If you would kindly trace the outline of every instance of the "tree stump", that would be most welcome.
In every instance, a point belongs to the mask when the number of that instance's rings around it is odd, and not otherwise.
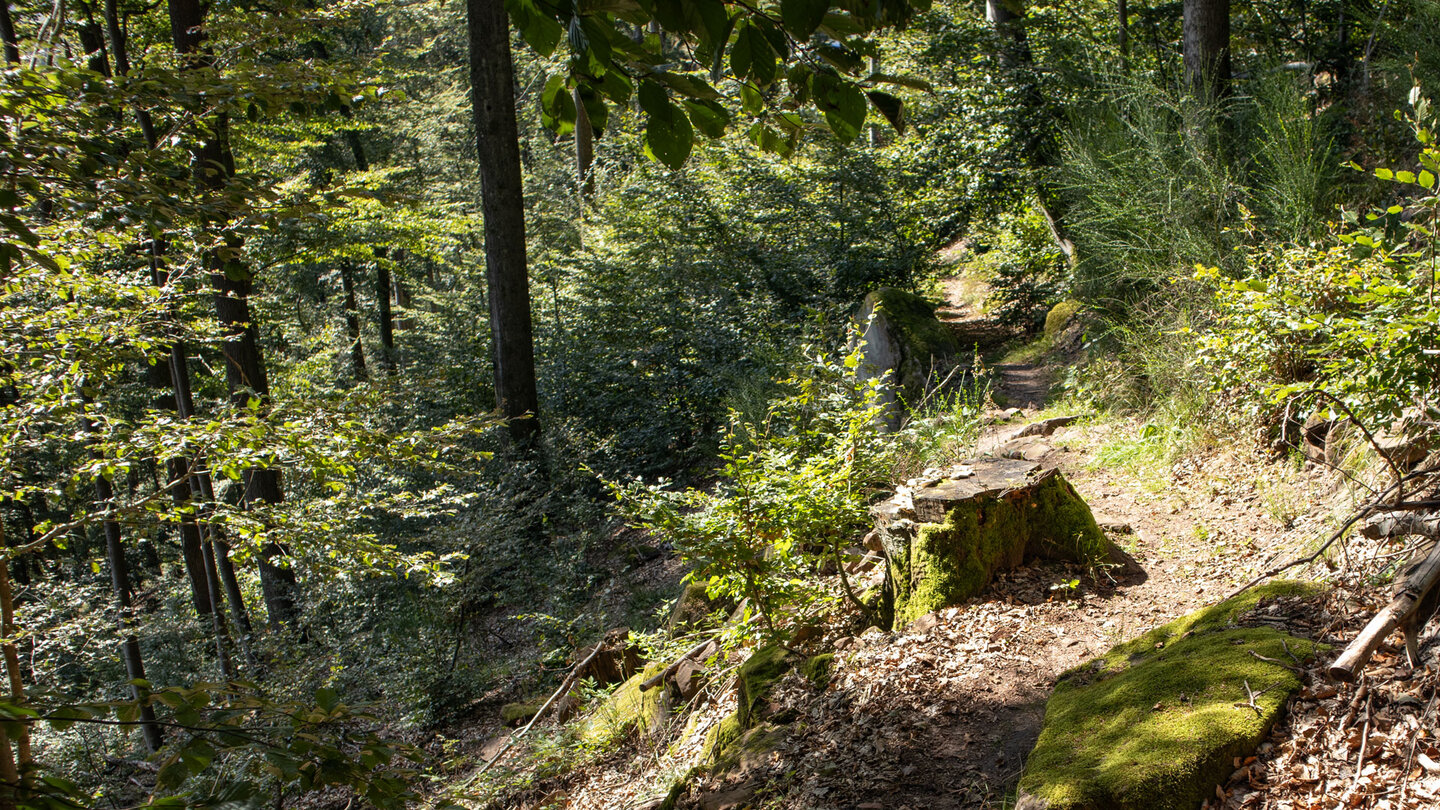
[[[961,603],[983,591],[997,571],[1012,569],[1031,559],[1047,559],[1096,564],[1125,564],[1129,558],[1103,534],[1087,505],[1057,470],[1036,463],[1010,459],[985,459],[952,469],[939,479],[922,480],[909,492],[903,491],[876,509],[880,536],[888,559],[887,594],[892,604],[893,627],[900,628],[928,612]]]

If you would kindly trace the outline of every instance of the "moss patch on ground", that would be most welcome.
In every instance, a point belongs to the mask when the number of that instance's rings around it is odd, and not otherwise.
[[[1269,627],[1235,627],[1234,621],[1266,597],[1309,594],[1314,586],[1281,581],[1192,614],[1114,648],[1109,654],[1063,676],[1046,708],[1045,725],[1019,784],[1021,791],[1045,803],[1050,810],[1097,810],[1101,808],[1177,810],[1196,807],[1233,769],[1233,758],[1250,753],[1262,740],[1302,682],[1286,665],[1313,656],[1323,645],[1289,636]]]
[[[1017,567],[1026,559],[1039,557],[1069,561],[1097,563],[1109,559],[1110,542],[1099,528],[1089,508],[1064,478],[1056,473],[1032,488],[998,496],[980,497],[958,503],[947,512],[944,523],[920,525],[906,555],[892,555],[892,580],[895,584],[893,628],[900,628],[931,611],[960,603],[984,590],[997,570]]]

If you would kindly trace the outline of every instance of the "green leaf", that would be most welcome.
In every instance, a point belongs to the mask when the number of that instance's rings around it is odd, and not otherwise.
[[[539,9],[533,0],[506,0],[505,4],[510,17],[523,38],[529,46],[542,56],[551,56],[565,31],[559,22]]]
[[[683,166],[692,149],[694,136],[690,121],[683,110],[671,102],[660,85],[653,81],[647,80],[641,83],[639,90],[639,100],[642,108],[648,115],[645,133],[645,149],[647,154],[672,170],[677,170]]]
[[[717,102],[704,100],[685,99],[683,104],[694,126],[709,138],[719,138],[723,136],[730,121],[729,112]]]
[[[1413,172],[1407,171],[1399,171],[1394,173],[1395,180],[1402,183],[1412,184],[1416,182],[1416,176]]]
[[[903,102],[895,96],[883,92],[871,90],[865,93],[872,105],[889,121],[899,135],[903,135],[906,128],[906,120]]]
[[[541,104],[541,121],[545,127],[558,135],[566,135],[573,131],[576,117],[576,111],[565,75],[555,74],[548,79],[542,93]]]
[[[662,70],[657,70],[648,77],[663,83],[678,94],[697,99],[717,100],[721,98],[720,94],[705,81],[696,77]]]
[[[1392,170],[1385,168],[1377,168],[1375,171],[1375,176],[1380,179],[1385,180],[1393,180],[1395,176],[1394,172]]]
[[[1422,170],[1418,175],[1417,181],[1419,185],[1423,186],[1424,188],[1434,190],[1436,183],[1436,175],[1428,170]]]
[[[781,0],[781,19],[785,29],[800,40],[807,40],[819,27],[824,20],[829,7],[829,0]]]
[[[827,124],[837,137],[843,142],[849,142],[859,134],[863,126],[867,109],[866,99],[863,93],[852,83],[827,73],[816,73],[811,84],[817,107],[824,112]]]

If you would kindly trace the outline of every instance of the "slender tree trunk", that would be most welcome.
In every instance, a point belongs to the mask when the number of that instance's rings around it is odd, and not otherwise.
[[[179,523],[182,558],[190,586],[193,605],[201,618],[208,618],[211,607],[211,596],[204,566],[201,533],[193,514],[186,514],[184,510],[190,505],[191,493],[189,483],[184,481],[188,471],[187,461],[180,457],[174,457],[167,462],[173,506],[181,516]]]
[[[132,591],[124,550],[120,524],[113,517],[113,490],[109,481],[102,476],[97,476],[94,481],[95,495],[108,513],[103,525],[106,544],[106,554],[110,569],[112,585],[119,610],[119,618],[122,636],[121,655],[130,681],[145,681],[146,676],[138,638],[135,633],[132,600]],[[163,737],[153,709],[145,700],[149,690],[131,683],[132,696],[140,705],[140,724],[147,748],[152,753],[159,750],[163,743]]]
[[[341,262],[339,270],[342,283],[347,334],[350,342],[350,355],[354,375],[357,381],[363,382],[369,379],[362,342],[359,316],[355,293],[353,275],[354,268],[347,259]]]
[[[585,204],[590,202],[594,193],[594,185],[592,171],[594,156],[594,132],[578,86],[572,90],[572,99],[576,109],[576,118],[574,132],[574,153],[577,187],[581,203]]]
[[[1118,34],[1118,47],[1120,56],[1122,72],[1129,73],[1129,17],[1127,0],[1117,0]]]
[[[256,397],[264,408],[269,402],[269,387],[254,318],[248,302],[253,283],[250,269],[234,257],[242,246],[233,240],[209,259],[217,318],[227,333],[222,345],[228,388],[235,403],[243,406]],[[293,570],[275,562],[288,554],[280,544],[268,541],[260,550],[258,562],[269,622],[273,627],[296,618],[296,582]],[[168,0],[172,39],[184,70],[206,66],[210,58],[202,50],[204,17],[198,0]],[[234,173],[234,161],[229,146],[227,115],[216,115],[210,138],[195,152],[194,167],[204,186],[212,192],[222,191]],[[246,505],[283,503],[283,491],[277,470],[254,467],[244,472]]]
[[[1209,102],[1225,98],[1229,93],[1231,73],[1230,24],[1230,0],[1183,0],[1183,59],[1186,83],[1197,96]]]
[[[986,18],[1005,44],[1000,51],[1000,63],[1013,74],[1012,85],[1019,87],[1020,103],[1026,119],[1017,127],[1016,138],[1020,141],[1021,151],[1036,174],[1034,190],[1036,202],[1045,218],[1053,240],[1071,264],[1076,261],[1073,242],[1068,238],[1064,224],[1064,201],[1048,176],[1059,162],[1051,130],[1051,116],[1034,74],[1033,56],[1025,30],[1025,11],[1022,0],[986,0]]]
[[[395,326],[392,305],[392,276],[383,251],[377,248],[376,279],[375,291],[377,306],[381,344],[380,364],[388,373],[393,374],[396,366],[395,359],[396,355],[394,333]]]
[[[13,639],[19,634],[15,621],[14,600],[7,559],[0,557],[0,633],[3,637],[3,654],[9,688],[9,703],[18,706],[24,706],[26,702],[18,649]],[[15,745],[15,757],[9,749],[9,739],[5,741],[4,750],[0,752],[0,777],[8,784],[0,787],[0,797],[4,797],[12,785],[16,788],[24,788],[22,780],[26,779],[33,765],[30,743],[30,728],[28,723],[16,724]],[[8,546],[3,525],[0,521],[0,547]],[[4,798],[0,798],[0,805],[4,804]]]
[[[467,26],[472,96],[480,170],[495,387],[498,410],[507,420],[511,438],[520,447],[529,447],[540,430],[534,360],[519,139],[515,113],[514,76],[508,19],[502,0],[467,0]]]
[[[125,34],[121,25],[117,4],[118,0],[104,0],[104,14],[106,33],[114,60],[116,73],[120,76],[127,76],[131,68],[128,56],[128,49]],[[147,146],[153,149],[159,140],[149,110],[136,106],[135,113]],[[0,0],[1,5],[6,0]]]

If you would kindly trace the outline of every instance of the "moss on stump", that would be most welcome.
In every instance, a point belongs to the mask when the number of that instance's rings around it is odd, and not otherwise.
[[[1089,508],[1058,471],[1051,471],[1024,485],[1005,490],[980,491],[949,503],[942,523],[920,523],[909,543],[890,555],[894,593],[893,628],[903,628],[922,615],[976,596],[988,585],[996,571],[1017,567],[1027,559],[1040,558],[1097,564],[1110,559],[1112,544],[1099,528]]]
[[[1284,665],[1259,659],[1256,655],[1288,663],[1292,654],[1304,660],[1324,646],[1289,636],[1269,627],[1235,627],[1233,621],[1266,597],[1305,594],[1306,585],[1281,581],[1189,615],[1114,648],[1107,655],[1062,676],[1046,708],[1044,726],[1020,781],[1023,806],[1059,810],[1179,810],[1197,807],[1233,769],[1233,757],[1249,754],[1262,740],[1302,682]]]

